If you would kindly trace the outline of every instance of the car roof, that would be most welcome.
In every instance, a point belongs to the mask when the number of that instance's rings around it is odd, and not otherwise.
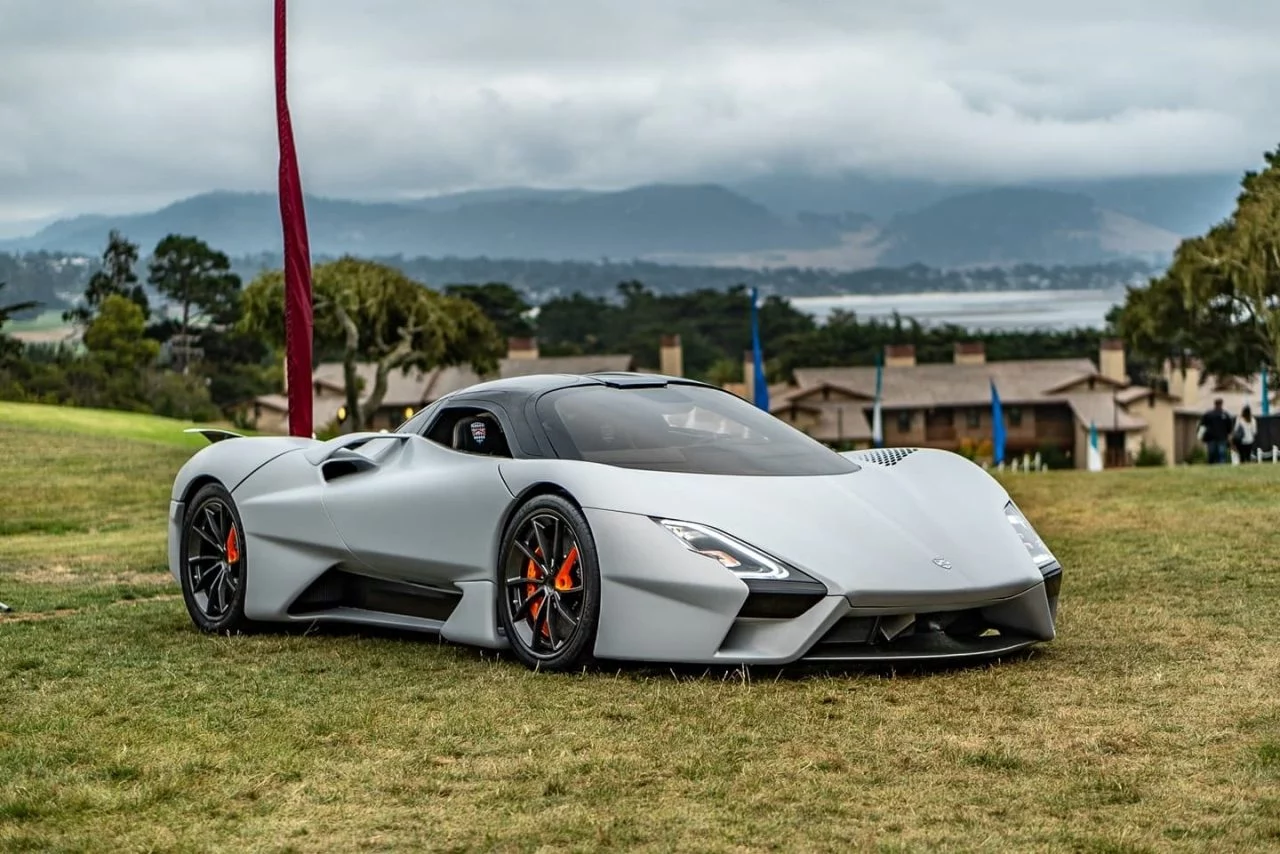
[[[472,385],[446,395],[440,400],[452,403],[461,403],[474,398],[482,398],[497,394],[506,397],[532,397],[558,389],[579,386],[606,386],[619,388],[662,387],[670,384],[693,385],[716,388],[705,383],[685,378],[638,372],[599,372],[587,374],[538,374],[505,378],[487,381]]]

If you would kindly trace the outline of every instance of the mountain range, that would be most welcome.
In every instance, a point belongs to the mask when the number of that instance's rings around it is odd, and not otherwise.
[[[827,179],[777,175],[734,184],[651,184],[613,191],[514,187],[412,199],[362,201],[309,196],[306,205],[312,251],[317,255],[472,257],[566,260],[635,259],[695,265],[755,267],[820,267],[849,270],[920,263],[946,269],[1013,264],[1090,264],[1126,258],[1164,263],[1181,237],[1201,232],[1230,212],[1240,180],[1234,175],[1185,176],[1014,186],[963,185],[845,176]],[[109,229],[117,229],[147,250],[168,233],[193,234],[233,256],[279,251],[279,210],[274,194],[217,191],[194,196],[150,212],[121,215],[84,215],[53,222],[28,237],[0,241],[0,249],[101,253]]]

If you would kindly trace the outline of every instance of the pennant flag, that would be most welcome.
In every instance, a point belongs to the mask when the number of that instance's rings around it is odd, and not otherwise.
[[[1091,421],[1089,437],[1087,467],[1089,471],[1103,471],[1103,463],[1099,445],[1099,441],[1097,429],[1095,423]]]
[[[751,290],[751,321],[753,364],[753,385],[752,394],[755,405],[767,412],[769,408],[769,398],[767,378],[765,373],[759,329],[758,310],[758,291],[754,286]]]
[[[279,145],[279,198],[284,248],[286,371],[290,435],[313,437],[312,378],[313,313],[309,245],[303,199],[286,91],[286,0],[275,0],[275,62],[276,108]]]
[[[1269,402],[1268,371],[1266,365],[1263,364],[1261,374],[1261,396],[1260,415],[1264,417],[1269,416],[1270,400]]]
[[[878,447],[883,447],[882,404],[882,382],[883,364],[881,355],[877,355],[876,364],[876,379],[875,394],[872,423],[872,432],[873,446]]]
[[[996,464],[1000,464],[1004,462],[1006,440],[1005,427],[1000,398],[994,380],[990,380],[992,415],[992,425],[993,459]]]

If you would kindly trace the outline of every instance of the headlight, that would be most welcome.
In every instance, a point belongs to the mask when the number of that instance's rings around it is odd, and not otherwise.
[[[1006,517],[1019,536],[1029,555],[1037,566],[1042,570],[1057,562],[1056,559],[1014,503],[1010,501],[1004,508]]]
[[[811,580],[759,551],[732,537],[702,525],[671,520],[655,520],[684,543],[690,550],[714,559],[741,579],[782,580],[797,577]]]

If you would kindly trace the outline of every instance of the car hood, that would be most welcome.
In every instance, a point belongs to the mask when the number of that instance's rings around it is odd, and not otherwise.
[[[952,454],[917,452],[891,467],[868,465],[853,473],[830,476],[764,477],[698,475],[632,470],[586,463],[565,463],[570,475],[564,484],[584,507],[701,523],[724,532],[769,553],[849,596],[854,605],[885,607],[941,601],[953,604],[1012,596],[1040,582],[1042,577],[1002,511],[1009,497],[999,483],[969,461]]]

